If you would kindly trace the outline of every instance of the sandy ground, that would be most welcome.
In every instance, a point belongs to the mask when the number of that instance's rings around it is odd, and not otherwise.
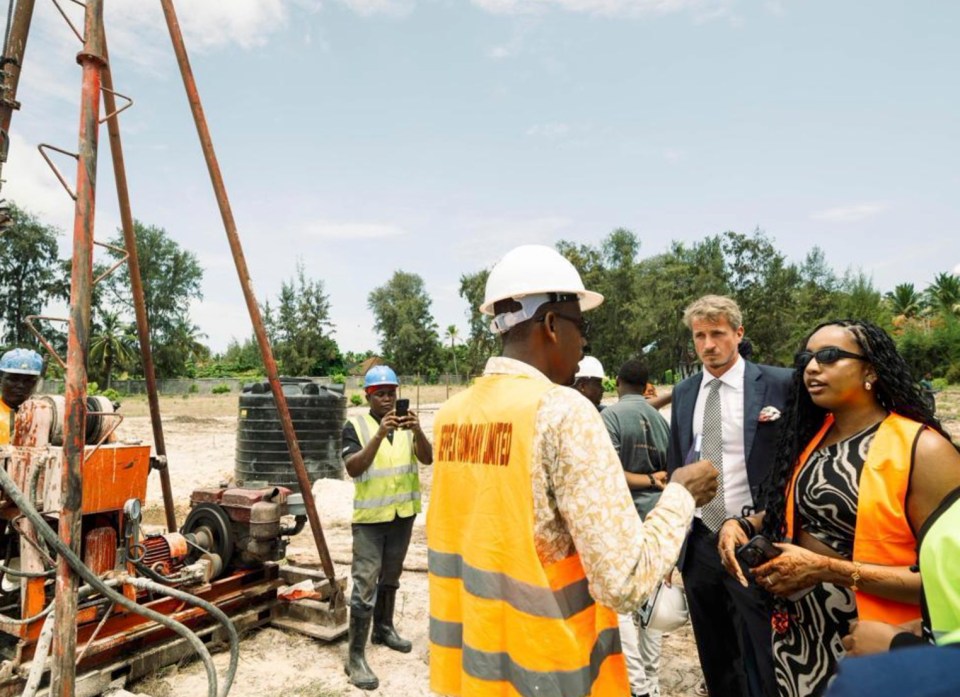
[[[242,640],[239,671],[230,695],[237,697],[328,697],[366,694],[350,685],[342,668],[347,649],[345,640],[329,644],[269,627],[252,633]],[[217,398],[163,399],[164,429],[178,519],[182,522],[191,490],[225,481],[232,476],[236,431],[236,396],[225,395]],[[429,695],[427,646],[428,604],[424,515],[417,518],[398,598],[396,623],[400,633],[414,643],[413,653],[403,655],[375,645],[368,648],[367,659],[382,683],[377,694],[395,697]],[[349,578],[351,540],[352,482],[321,479],[314,488],[324,532],[339,577]],[[664,697],[690,696],[700,677],[695,646],[689,624],[665,638],[661,671],[661,689]],[[204,672],[198,662],[166,668],[162,673],[127,689],[155,697],[195,697],[206,693]],[[121,427],[122,438],[153,441],[144,403],[133,403],[121,410],[130,413]],[[287,554],[293,559],[317,561],[317,556],[309,530],[293,539]],[[150,482],[147,501],[148,519],[162,521],[160,483],[155,476]],[[955,436],[960,435],[956,394],[944,404],[943,414]],[[427,434],[431,433],[436,404],[422,403],[419,413]],[[422,467],[421,476],[428,503],[431,469]],[[221,653],[214,657],[221,671],[227,666],[227,654]],[[442,400],[445,394],[423,394]]]

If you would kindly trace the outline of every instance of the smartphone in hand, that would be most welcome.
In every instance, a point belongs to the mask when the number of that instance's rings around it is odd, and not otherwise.
[[[400,418],[406,417],[409,412],[409,406],[410,400],[406,398],[397,399],[395,406],[395,415]]]
[[[737,550],[736,555],[739,561],[743,563],[747,568],[753,568],[780,555],[782,551],[771,543],[768,539],[761,535],[756,535],[745,544]]]
[[[750,569],[760,565],[782,554],[782,550],[771,543],[768,539],[761,535],[756,535],[736,551],[736,556],[740,562]],[[813,590],[814,585],[800,590],[786,597],[791,601],[798,600]]]

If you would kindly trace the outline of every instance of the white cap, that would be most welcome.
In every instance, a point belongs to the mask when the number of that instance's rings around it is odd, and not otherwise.
[[[673,632],[689,620],[689,613],[685,593],[679,586],[666,584],[661,582],[654,594],[640,613],[641,625],[643,629],[652,629],[663,632]]]
[[[577,372],[574,378],[598,378],[602,380],[605,378],[604,370],[600,361],[596,358],[592,356],[585,356],[579,363]]]
[[[602,303],[603,295],[585,289],[579,274],[574,266],[554,249],[543,245],[522,245],[510,251],[499,260],[488,276],[483,304],[479,307],[481,314],[494,315],[494,303],[502,300],[513,299],[521,303],[522,309],[497,315],[491,324],[491,330],[497,333],[503,333],[520,323],[532,318],[540,306],[546,303],[578,299],[581,311],[593,309]]]

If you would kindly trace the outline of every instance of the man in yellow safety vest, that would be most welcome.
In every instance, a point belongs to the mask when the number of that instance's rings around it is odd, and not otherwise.
[[[395,601],[404,559],[410,542],[414,518],[421,511],[418,463],[431,464],[433,459],[432,447],[421,427],[416,412],[397,413],[398,378],[388,366],[375,366],[365,374],[364,387],[370,409],[368,413],[348,419],[343,432],[345,468],[355,483],[353,526],[352,592],[350,604],[349,653],[345,668],[353,685],[366,690],[376,689],[380,682],[367,663],[364,647],[373,622],[372,642],[405,653],[412,651],[412,644],[398,635],[393,623]]]

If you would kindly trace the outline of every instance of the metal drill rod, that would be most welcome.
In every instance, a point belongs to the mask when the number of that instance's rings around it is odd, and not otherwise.
[[[77,59],[83,71],[80,121],[71,285],[71,306],[65,383],[64,464],[61,479],[62,505],[59,521],[59,537],[65,545],[79,552],[82,502],[82,468],[85,440],[87,383],[86,364],[90,325],[97,156],[102,69],[104,65],[103,38],[103,0],[87,0],[85,14],[85,44]],[[75,695],[76,653],[77,578],[62,555],[57,564],[56,589],[56,628],[54,638],[51,677],[51,693],[63,697]]]
[[[299,485],[322,566],[335,595],[340,596],[332,560],[325,541],[310,484],[286,399],[280,383],[278,371],[249,274],[232,211],[195,81],[172,0],[160,0],[181,73],[228,240],[271,388],[282,427]]]
[[[111,69],[108,62],[102,74],[104,110],[110,115],[106,120],[126,251],[129,256],[127,261],[136,319],[137,330],[146,384],[155,451],[158,458],[166,465],[166,449],[159,404],[158,389],[152,351],[146,306],[127,180]],[[169,470],[164,465],[159,472],[167,529],[171,532],[178,530]],[[103,42],[104,56],[109,61],[105,35]]]

